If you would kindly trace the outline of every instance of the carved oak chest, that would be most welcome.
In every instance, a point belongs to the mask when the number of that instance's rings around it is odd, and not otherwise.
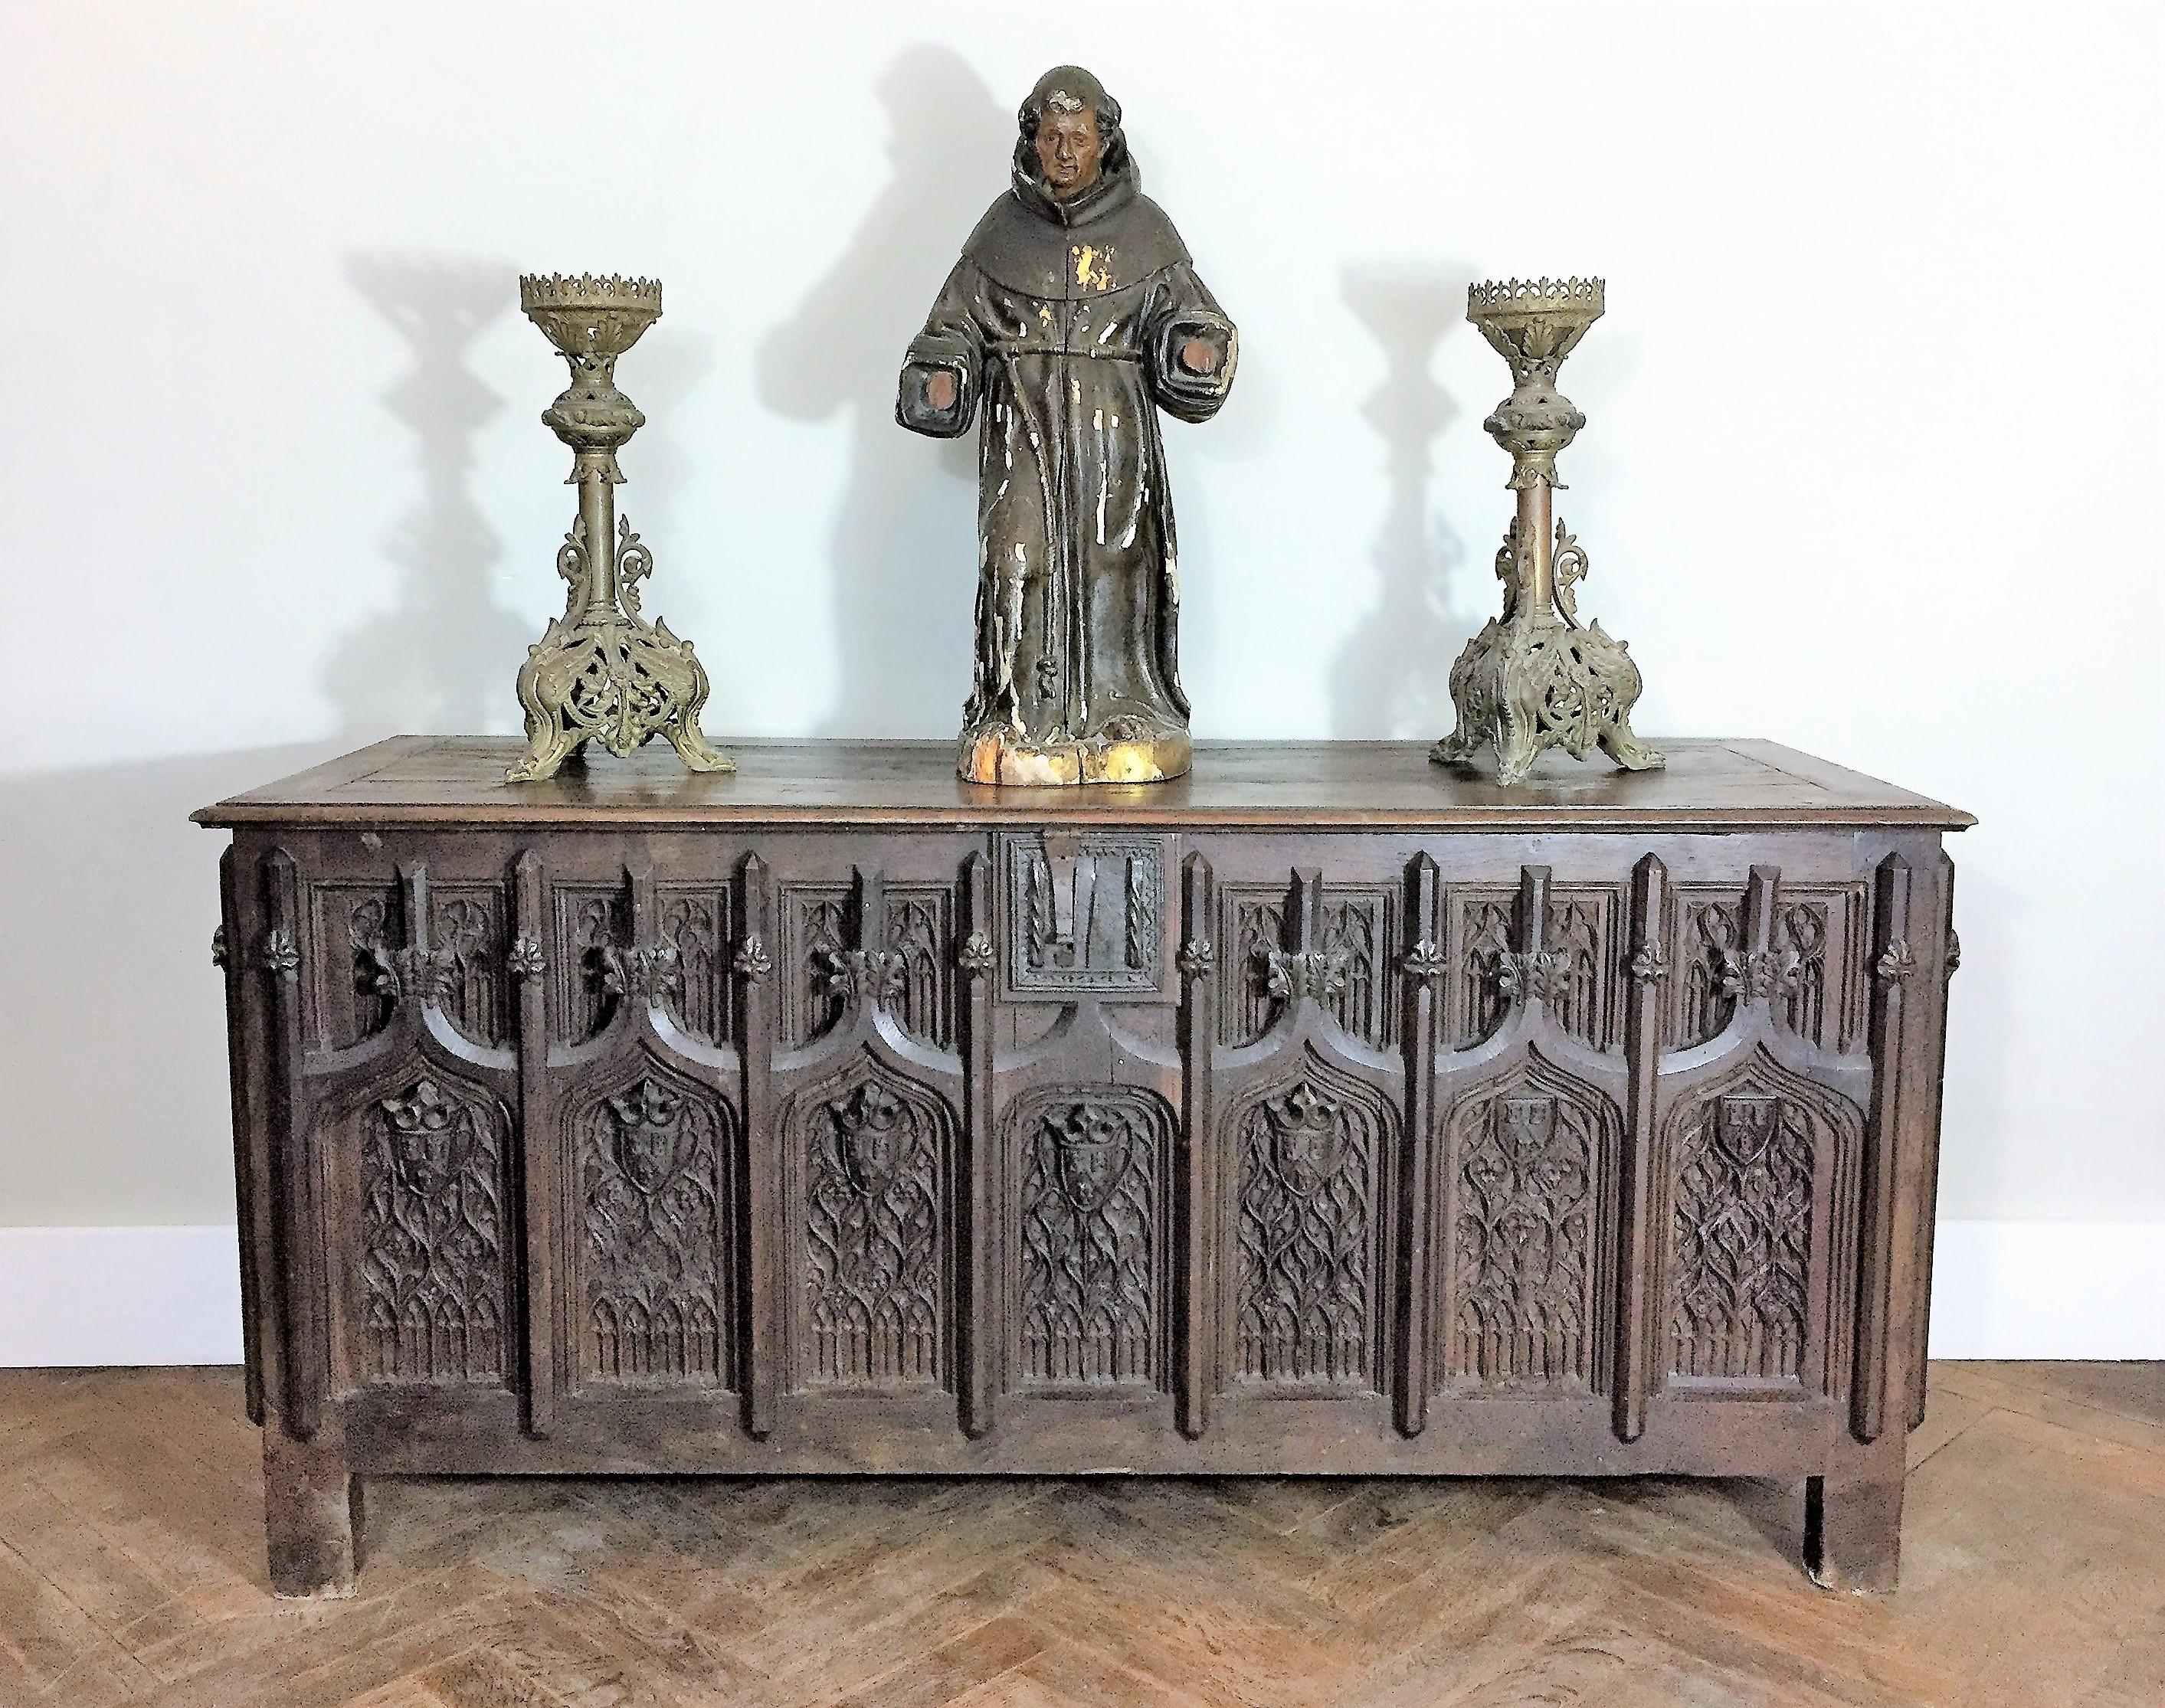
[[[1883,1587],[1896,1567],[1904,1433],[1920,1420],[1952,880],[1940,841],[1966,814],[1766,743],[1673,743],[1666,773],[1562,769],[1514,789],[1438,771],[1410,744],[1206,746],[1189,778],[1151,787],[1012,791],[957,782],[946,744],[748,745],[735,776],[688,776],[656,753],[507,788],[514,742],[402,737],[198,814],[234,832],[222,898],[250,1406],[265,1431],[271,1575],[290,1594],[351,1584],[356,1476],[424,1472],[1683,1474],[1805,1479],[1809,1563],[1823,1582]]]

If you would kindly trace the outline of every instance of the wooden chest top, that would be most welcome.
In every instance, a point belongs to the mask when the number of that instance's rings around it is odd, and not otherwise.
[[[950,742],[730,742],[736,774],[693,775],[658,744],[623,760],[599,757],[545,782],[508,786],[502,778],[523,747],[514,738],[398,736],[203,809],[193,817],[205,826],[581,825],[593,828],[802,824],[827,827],[1119,824],[1203,828],[1578,832],[1651,828],[1723,831],[1868,825],[1965,829],[1976,821],[1962,811],[1771,742],[1741,739],[1664,740],[1668,769],[1636,775],[1550,754],[1534,778],[1515,787],[1430,764],[1420,743],[1198,743],[1191,775],[1162,784],[1017,790],[967,784],[955,775]]]

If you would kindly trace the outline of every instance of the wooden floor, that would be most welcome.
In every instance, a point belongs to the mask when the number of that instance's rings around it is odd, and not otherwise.
[[[1912,1445],[1903,1590],[1877,1602],[1817,1592],[1798,1570],[1801,1489],[1744,1483],[1335,1480],[387,1481],[367,1485],[369,1550],[355,1600],[277,1603],[264,1584],[257,1446],[232,1371],[0,1372],[0,1702],[435,1708],[766,1703],[1039,1708],[1057,1704],[1690,1705],[1944,1704],[2157,1708],[2165,1702],[2165,1365],[1936,1365],[1930,1422]]]

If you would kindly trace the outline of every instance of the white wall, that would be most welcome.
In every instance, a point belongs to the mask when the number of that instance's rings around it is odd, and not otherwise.
[[[949,734],[964,690],[972,588],[970,454],[903,434],[889,419],[897,359],[967,229],[1003,183],[1014,102],[1047,64],[1080,58],[1123,98],[1144,173],[1244,333],[1241,381],[1218,423],[1172,431],[1186,578],[1185,668],[1203,736],[1434,736],[1448,724],[1447,667],[1491,599],[1504,461],[1478,427],[1506,376],[1462,315],[1470,279],[1575,270],[1605,275],[1610,309],[1565,372],[1591,423],[1567,460],[1564,512],[1593,557],[1588,607],[1630,641],[1647,680],[1642,730],[1772,736],[1957,802],[1984,821],[1956,843],[1967,964],[1956,987],[1941,1213],[1954,1222],[2165,1223],[2159,1017],[2159,624],[2161,9],[2154,4],[1341,6],[1017,7],[170,4],[18,0],[0,11],[0,233],[13,293],[4,486],[13,600],[0,807],[0,1224],[213,1224],[232,1214],[219,987],[207,964],[217,839],[182,822],[202,801],[393,730],[514,730],[514,669],[556,601],[565,454],[536,421],[562,371],[514,305],[519,269],[641,271],[666,281],[666,316],[619,370],[651,423],[626,452],[628,512],[657,551],[655,607],[698,641],[717,679],[711,733]]]

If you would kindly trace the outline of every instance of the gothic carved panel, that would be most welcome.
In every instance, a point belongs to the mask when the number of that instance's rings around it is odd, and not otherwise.
[[[1501,1022],[1509,1008],[1509,996],[1500,976],[1505,957],[1512,952],[1514,942],[1513,895],[1509,891],[1463,891],[1454,889],[1448,896],[1451,928],[1457,947],[1446,1032],[1454,1047],[1462,1047],[1490,1035]]]
[[[953,1145],[954,1122],[946,1106],[922,1088],[868,1068],[841,1089],[819,1095],[794,1111],[788,1127],[803,1169],[805,1345],[799,1350],[799,1379],[812,1386],[911,1386],[938,1385],[945,1376],[948,1291],[946,1177]]]
[[[509,943],[505,894],[500,884],[431,884],[428,891],[430,946],[442,959],[445,970],[438,988],[441,1001],[459,1030],[467,1037],[493,1048],[505,1044],[512,1031],[512,985],[507,962]]]
[[[1869,1002],[1866,944],[1869,925],[1865,886],[1856,885],[1780,887],[1771,926],[1767,978],[1785,1021],[1800,1037],[1829,1051],[1855,1049],[1862,1041]],[[1744,951],[1742,891],[1705,886],[1681,886],[1673,907],[1671,991],[1667,1043],[1672,1048],[1689,1048],[1720,1034],[1733,1015],[1737,997],[1755,974]]]
[[[1611,886],[1552,886],[1544,918],[1544,950],[1554,959],[1544,985],[1555,1019],[1564,1030],[1596,1049],[1608,1049],[1620,1043],[1624,1016],[1621,893]],[[1509,1008],[1504,968],[1514,945],[1515,891],[1455,889],[1449,898],[1450,928],[1456,935],[1455,971],[1450,989],[1446,1033],[1454,1048],[1462,1048],[1491,1034]]]
[[[840,1019],[844,997],[835,974],[839,959],[856,945],[855,905],[848,882],[784,884],[781,891],[782,965],[786,975],[781,1019],[785,1048],[798,1048],[814,1041]],[[887,922],[884,949],[901,958],[901,976],[888,1003],[903,1030],[937,1048],[951,1050],[956,1045],[956,1002],[953,975],[954,892],[951,885],[889,882],[884,886]]]
[[[1814,1296],[1836,1280],[1814,1248],[1824,1221],[1846,1227],[1851,1206],[1833,1201],[1853,1196],[1854,1158],[1862,1134],[1862,1118],[1852,1105],[1781,1069],[1762,1056],[1681,1103],[1666,1123],[1672,1173],[1671,1368],[1678,1377],[1787,1385],[1821,1380],[1812,1351],[1826,1319]]]
[[[1161,1099],[1140,1089],[1102,1085],[1039,1089],[1019,1098],[1010,1118],[1010,1154],[1020,1157],[1019,1250],[1021,1378],[1027,1382],[1062,1385],[1154,1382],[1158,1380],[1164,1240],[1161,1192],[1174,1131],[1172,1112]]]
[[[500,1380],[505,1367],[508,1311],[503,1217],[508,1119],[500,1105],[446,1079],[423,1074],[401,1092],[374,1101],[358,1112],[361,1217],[356,1242],[358,1264],[355,1362],[364,1380],[453,1382]]]
[[[675,1024],[689,1035],[711,1044],[727,1043],[734,1035],[734,983],[730,964],[730,949],[733,938],[730,893],[726,887],[715,885],[664,884],[656,886],[656,943],[676,951],[677,979],[667,986],[664,1007]]]
[[[584,1288],[583,1369],[596,1380],[727,1381],[731,1304],[727,1285],[730,1195],[723,1159],[733,1154],[731,1111],[708,1090],[651,1071],[587,1105],[572,1123],[582,1192]]]
[[[1072,833],[1011,833],[1000,836],[1006,946],[1002,996],[1009,1001],[1039,1001],[1074,995],[1155,999],[1165,994],[1167,839],[1156,835],[1093,831]]]
[[[955,1048],[956,1029],[953,960],[955,896],[951,886],[890,884],[886,889],[887,949],[902,959],[902,979],[894,1007],[903,1029],[923,1042],[947,1051]]]
[[[548,958],[552,1032],[561,1041],[577,1043],[594,1037],[608,1025],[622,996],[611,986],[608,954],[629,941],[629,912],[624,888],[618,883],[561,883],[553,888],[555,948]]]
[[[824,975],[832,957],[853,943],[851,891],[847,883],[783,885],[781,893],[782,964],[786,974],[782,1018],[782,1039],[787,1048],[800,1048],[821,1036],[840,1018],[843,998]]]
[[[1219,885],[1220,938],[1225,947],[1216,956],[1219,1042],[1231,1046],[1253,1043],[1267,1030],[1277,1004],[1267,988],[1268,955],[1286,947],[1286,886],[1246,886],[1229,884]]]
[[[1604,1273],[1602,1203],[1620,1144],[1621,1119],[1610,1101],[1542,1065],[1533,1065],[1467,1094],[1444,1114],[1442,1126],[1456,1206],[1450,1250],[1454,1277],[1455,1321],[1447,1326],[1446,1376],[1453,1381],[1490,1386],[1595,1385]]]
[[[1379,1192],[1394,1127],[1391,1105],[1374,1089],[1309,1059],[1294,1080],[1235,1105],[1227,1117],[1238,1175],[1235,1322],[1230,1361],[1236,1380],[1274,1384],[1319,1384],[1367,1388],[1375,1385],[1379,1304]]]
[[[1344,1030],[1379,1051],[1396,1048],[1402,1018],[1403,995],[1396,963],[1400,935],[1401,899],[1395,887],[1326,888],[1320,907],[1320,953],[1329,958],[1333,975],[1322,1003]],[[1263,1035],[1280,1003],[1270,985],[1270,956],[1288,949],[1285,886],[1220,886],[1221,938],[1235,952],[1218,958],[1219,1042],[1230,1045],[1249,1044]]]
[[[319,882],[308,887],[312,950],[308,955],[312,1039],[322,1047],[335,1050],[350,1047],[382,1029],[389,1022],[393,1003],[382,978],[382,959],[403,937],[400,897],[396,883],[387,877],[381,880]]]

